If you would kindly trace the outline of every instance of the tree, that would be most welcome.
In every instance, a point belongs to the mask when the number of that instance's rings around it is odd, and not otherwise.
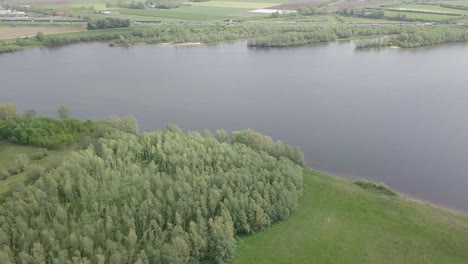
[[[0,104],[0,120],[9,120],[15,118],[17,115],[17,109],[15,104],[7,103],[5,104]]]
[[[137,121],[133,116],[129,115],[124,117],[123,117],[120,122],[120,129],[123,131],[130,133],[139,133],[139,126]]]
[[[28,109],[30,110],[26,110],[23,114],[23,118],[30,120],[35,118],[37,115],[37,114],[36,110],[32,109]]]
[[[45,38],[43,33],[42,32],[38,32],[36,36],[36,39],[39,41],[43,41]]]
[[[62,105],[58,108],[58,113],[60,118],[63,119],[68,119],[70,116],[70,112],[68,108],[66,106]]]

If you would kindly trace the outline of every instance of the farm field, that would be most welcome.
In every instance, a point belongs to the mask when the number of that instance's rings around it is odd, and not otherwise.
[[[435,5],[404,5],[400,6],[392,7],[393,8],[403,8],[417,10],[423,10],[439,12],[453,13],[455,14],[468,15],[468,10],[463,10],[451,8],[448,8]]]
[[[118,12],[123,15],[130,15],[148,17],[154,20],[174,19],[183,20],[197,21],[201,21],[220,20],[245,16],[249,16],[249,13],[246,12],[252,9],[244,8],[233,8],[206,6],[184,6],[174,9],[147,9],[143,10],[131,9],[114,9]]]
[[[358,8],[369,7],[376,6],[392,2],[391,0],[377,0],[371,1],[367,0],[363,1],[357,0],[341,0],[336,2],[332,3],[327,6],[327,11],[330,12],[340,12],[346,9],[349,10],[349,9]]]
[[[411,19],[423,21],[438,22],[451,21],[455,21],[460,19],[464,17],[458,16],[454,16],[435,14],[429,14],[419,13],[409,12],[389,11],[385,11],[385,16],[390,17],[395,17],[398,15],[406,15],[407,19]]]
[[[385,195],[362,189],[351,182],[321,173],[307,170],[304,176],[305,190],[298,209],[290,218],[258,234],[241,239],[239,250],[233,263],[237,264],[314,263],[450,263],[465,263],[468,258],[468,218],[440,209],[404,198]]]
[[[10,39],[28,37],[35,36],[38,32],[42,32],[45,35],[58,34],[63,33],[76,32],[80,32],[85,30],[85,26],[42,26],[24,25],[16,26],[6,25],[2,25],[0,28],[0,39]]]

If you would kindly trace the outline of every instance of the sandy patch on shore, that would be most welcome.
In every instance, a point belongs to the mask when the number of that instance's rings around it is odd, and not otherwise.
[[[175,43],[169,42],[167,43],[162,43],[159,45],[164,46],[192,46],[204,44],[200,42],[195,42],[179,43]]]

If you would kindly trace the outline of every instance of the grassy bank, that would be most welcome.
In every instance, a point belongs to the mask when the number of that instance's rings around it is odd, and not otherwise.
[[[307,170],[304,176],[304,195],[301,199],[298,210],[289,219],[253,236],[246,237],[241,240],[239,250],[233,263],[240,264],[283,263],[465,263],[468,258],[468,218],[428,205],[422,204],[400,197],[381,194],[364,189],[348,181],[313,171]]]

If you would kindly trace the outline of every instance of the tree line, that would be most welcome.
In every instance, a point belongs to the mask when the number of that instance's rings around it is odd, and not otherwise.
[[[95,123],[89,120],[85,122],[69,118],[69,109],[61,105],[57,110],[61,120],[58,120],[46,117],[38,117],[36,111],[32,109],[25,111],[23,115],[19,115],[15,104],[0,104],[0,139],[7,140],[14,143],[37,146],[52,149],[59,149],[77,142],[86,134],[90,134],[95,129]]]
[[[117,18],[107,17],[108,18],[96,19],[90,19],[87,24],[87,29],[90,30],[100,29],[115,28],[120,28],[129,27],[131,23],[129,19],[121,19]]]
[[[468,41],[468,30],[464,27],[423,27],[425,28],[417,27],[409,27],[402,31],[401,33],[383,38],[363,39],[355,42],[357,48],[378,48],[391,46],[395,46],[405,48],[412,48],[432,45],[450,42],[455,42]]]
[[[92,30],[85,32],[60,35],[42,36],[36,36],[34,43],[25,46],[33,46],[39,44],[47,46],[57,46],[80,42],[101,41],[109,41],[111,46],[124,46],[138,43],[155,44],[168,42],[177,43],[193,42],[210,43],[243,39],[248,39],[247,45],[251,47],[281,47],[305,45],[313,43],[333,41],[340,39],[350,39],[374,36],[408,34],[417,31],[419,35],[425,35],[424,39],[438,38],[438,41],[423,41],[413,40],[417,45],[438,44],[455,40],[463,42],[463,37],[453,37],[454,34],[465,35],[468,28],[458,27],[453,31],[455,27],[445,27],[439,26],[436,32],[431,27],[423,26],[366,26],[344,25],[267,25],[260,26],[244,25],[235,26],[218,24],[214,26],[185,26],[143,27],[117,28],[98,30]],[[0,42],[0,53],[19,50],[21,46]],[[410,47],[403,42],[395,42],[402,47]],[[441,36],[441,32],[447,32],[449,37]]]
[[[16,186],[0,205],[0,260],[4,263],[163,263],[195,263],[208,260],[223,264],[231,260],[236,250],[236,236],[261,231],[273,223],[287,218],[297,207],[297,202],[303,191],[302,167],[285,157],[289,153],[278,151],[273,157],[268,153],[274,150],[271,143],[281,149],[280,144],[252,131],[239,132],[229,136],[223,131],[217,131],[214,136],[210,133],[184,132],[174,125],[169,125],[162,131],[146,133],[128,133],[111,127],[118,126],[122,120],[113,118],[107,122],[114,123],[87,148],[76,152],[59,167],[39,172],[40,176],[30,185]]]

